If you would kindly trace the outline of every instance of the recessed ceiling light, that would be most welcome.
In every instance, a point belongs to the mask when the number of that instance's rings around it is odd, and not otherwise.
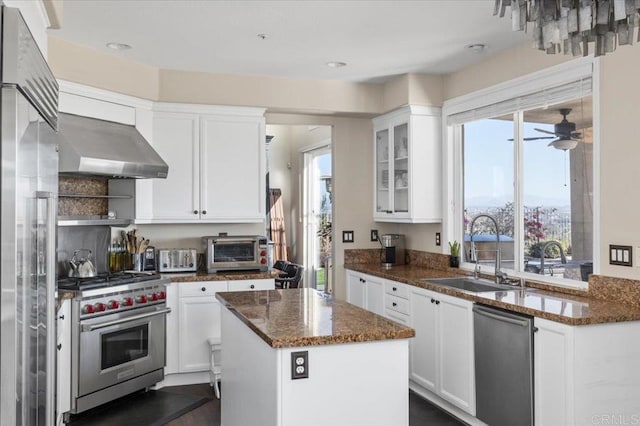
[[[106,44],[107,47],[114,50],[127,50],[132,48],[132,46],[127,44],[114,42],[110,42]]]
[[[259,33],[261,34],[257,34],[257,37],[263,40],[267,39],[268,37],[268,35],[263,33]]]
[[[332,61],[333,62],[328,62],[325,64],[329,67],[334,68],[338,68],[343,67],[347,65],[348,64],[344,62]]]
[[[475,44],[472,44],[465,46],[465,50],[466,49],[473,52],[474,53],[481,53],[487,49],[488,47],[487,45],[479,43]]]

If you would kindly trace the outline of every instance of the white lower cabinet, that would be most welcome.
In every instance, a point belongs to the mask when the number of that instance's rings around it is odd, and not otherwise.
[[[475,377],[473,339],[473,323],[472,302],[415,287],[410,287],[410,310],[411,325],[417,334],[410,344],[410,379],[419,385],[446,400],[471,415],[475,415]]]
[[[169,381],[165,377],[165,385],[200,383],[208,381],[209,361],[210,349],[208,343],[209,337],[221,336],[221,305],[214,295],[218,292],[275,289],[275,283],[273,279],[257,279],[255,280],[207,281],[172,283],[167,286],[167,304],[172,310],[167,316],[166,332],[167,338],[166,345],[167,351],[165,375],[181,378]]]
[[[534,324],[538,329],[534,334],[534,391],[535,423],[540,426],[602,424],[640,424],[640,321],[574,326],[567,325],[535,317]]]
[[[352,271],[347,271],[347,301],[351,303],[380,315],[384,315],[384,280],[380,278]]]

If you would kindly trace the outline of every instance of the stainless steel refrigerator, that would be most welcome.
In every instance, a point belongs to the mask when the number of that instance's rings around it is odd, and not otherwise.
[[[0,425],[54,425],[55,355],[55,265],[58,155],[55,140],[57,121],[58,85],[17,9],[2,7],[0,11],[1,58],[0,129],[1,146],[0,151],[1,218],[0,239],[0,362]]]

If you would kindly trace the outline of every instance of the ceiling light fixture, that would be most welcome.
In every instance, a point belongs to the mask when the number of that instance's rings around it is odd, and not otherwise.
[[[488,46],[484,44],[478,43],[474,44],[466,45],[465,48],[466,49],[474,53],[479,54],[486,50]]]
[[[334,68],[338,68],[343,67],[347,65],[347,63],[343,62],[335,61],[331,61],[333,62],[328,62],[325,64],[329,67]]]
[[[509,0],[495,0],[494,15],[504,16],[507,6],[515,5],[511,9],[512,31],[526,31],[528,22],[533,22],[533,33],[534,47],[549,54],[563,53],[575,56],[585,56],[589,54],[588,46],[591,41],[595,42],[595,56],[601,56],[616,50],[617,45],[632,45],[634,36],[634,30],[638,25],[638,18],[640,11],[637,1],[629,0],[568,0],[556,1],[520,0],[516,2]]]
[[[257,37],[263,40],[267,39],[268,37],[268,35],[264,33],[259,33],[261,34],[257,34]]]
[[[107,47],[114,50],[127,50],[132,48],[132,46],[127,44],[114,42],[110,42],[106,44]]]

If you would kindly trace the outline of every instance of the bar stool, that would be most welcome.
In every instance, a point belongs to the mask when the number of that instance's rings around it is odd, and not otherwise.
[[[220,337],[211,337],[207,340],[210,347],[210,386],[214,387],[215,394],[218,399],[220,399],[220,390],[219,383],[221,380],[221,367],[220,363],[221,351],[221,341]]]

